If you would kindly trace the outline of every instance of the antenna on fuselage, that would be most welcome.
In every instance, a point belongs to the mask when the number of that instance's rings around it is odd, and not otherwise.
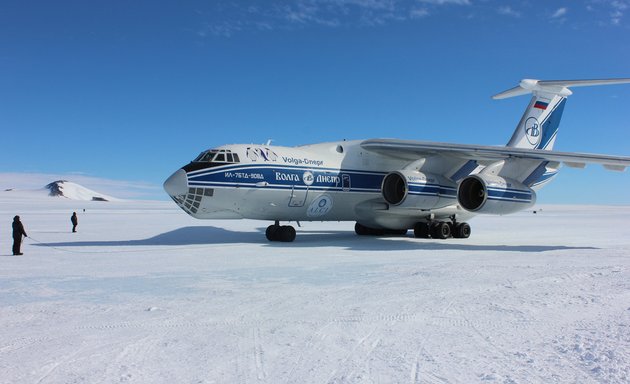
[[[265,145],[267,146],[271,145],[272,141],[272,139],[268,139]]]

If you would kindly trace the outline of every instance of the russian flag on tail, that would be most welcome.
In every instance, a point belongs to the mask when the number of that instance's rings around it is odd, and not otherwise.
[[[534,105],[534,108],[543,109],[541,110],[546,110],[549,104],[549,103],[544,102],[539,100],[537,100]]]

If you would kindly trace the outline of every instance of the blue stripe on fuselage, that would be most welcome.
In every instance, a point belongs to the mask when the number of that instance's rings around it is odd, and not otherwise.
[[[284,190],[291,189],[321,191],[339,191],[380,193],[383,178],[388,173],[346,169],[324,168],[310,168],[287,165],[262,165],[258,164],[246,165],[241,164],[190,172],[188,176],[189,186],[194,187],[249,187]],[[456,188],[435,184],[413,184],[409,185],[409,194],[428,195],[436,195],[452,197],[456,197]],[[307,171],[312,175],[314,181],[309,185],[304,184],[304,175]]]
[[[210,171],[202,172],[191,172],[188,176],[190,185],[208,185],[213,184],[226,186],[230,185],[253,186],[265,181],[270,186],[276,187],[307,188],[344,189],[376,191],[380,191],[382,180],[386,173],[382,172],[371,172],[328,168],[324,169],[279,165],[255,165],[241,166],[229,166],[219,169],[214,168]],[[308,172],[313,176],[313,183],[307,186],[304,181],[304,175]]]

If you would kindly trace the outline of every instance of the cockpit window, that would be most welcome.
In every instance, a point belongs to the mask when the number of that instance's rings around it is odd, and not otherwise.
[[[229,150],[220,149],[222,150],[213,149],[206,151],[202,152],[193,162],[206,162],[229,163],[239,163],[240,161],[239,156],[235,153],[233,153]]]
[[[210,149],[199,154],[192,162],[182,168],[187,172],[191,172],[216,167],[223,166],[227,164],[241,163],[238,154],[226,149]]]
[[[209,151],[205,151],[200,154],[195,160],[192,161],[196,162],[211,162],[217,152],[216,150],[211,150]]]

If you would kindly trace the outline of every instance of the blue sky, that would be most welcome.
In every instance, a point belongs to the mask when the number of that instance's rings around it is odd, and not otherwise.
[[[325,141],[382,137],[476,144],[506,144],[529,98],[523,97],[493,102],[491,95],[515,86],[522,78],[563,79],[630,77],[630,0],[517,1],[481,0],[413,0],[179,1],[7,1],[0,4],[0,188],[19,187],[21,180],[15,173],[62,175],[73,181],[78,177],[89,182],[84,186],[114,195],[105,183],[97,189],[93,180],[114,180],[135,190],[134,197],[167,199],[160,186],[164,179],[203,150],[223,144],[273,141],[278,145],[297,145]],[[556,144],[556,150],[629,155],[630,84],[606,87],[578,88],[567,104]],[[630,204],[630,173],[609,172],[596,165],[581,171],[566,169],[538,195],[541,203],[599,203]]]

